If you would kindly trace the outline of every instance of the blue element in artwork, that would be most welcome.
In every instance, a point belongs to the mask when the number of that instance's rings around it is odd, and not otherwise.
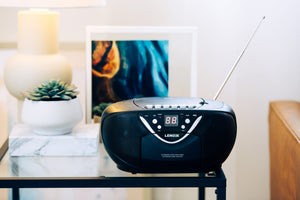
[[[130,99],[134,98],[159,96],[164,97],[168,96],[168,86],[169,46],[169,41],[165,40],[157,40],[153,41],[147,40],[135,40],[133,41],[94,41],[92,44],[93,58],[92,73],[92,116],[95,115],[101,116],[102,112],[109,104],[117,101]]]
[[[119,71],[113,79],[112,77],[112,85],[113,89],[118,96],[122,99],[127,99],[140,97],[161,96],[168,96],[168,41],[117,41],[117,45],[119,50],[120,58],[120,67]]]

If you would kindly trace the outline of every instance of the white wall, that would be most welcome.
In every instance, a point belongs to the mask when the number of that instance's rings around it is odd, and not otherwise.
[[[295,0],[289,0],[287,1],[269,1],[253,3],[250,1],[244,2],[242,10],[248,11],[242,15],[241,21],[241,25],[243,36],[249,29],[248,23],[255,17],[257,13],[262,13],[266,15],[267,19],[259,33],[241,63],[242,67],[238,70],[237,91],[237,111],[239,123],[239,137],[236,148],[238,150],[237,159],[237,199],[269,199],[269,175],[268,130],[267,122],[268,118],[268,102],[274,100],[285,99],[300,100],[300,61],[299,57],[300,43],[300,20],[300,2]]]
[[[108,0],[106,8],[72,9],[65,10],[61,9],[60,40],[64,42],[85,42],[85,25],[147,25],[198,26],[200,31],[199,36],[199,96],[212,98],[258,22],[263,15],[267,17],[242,60],[230,83],[226,87],[220,98],[232,106],[236,112],[238,123],[238,135],[234,151],[224,165],[228,180],[228,199],[233,200],[237,199],[250,200],[256,199],[265,200],[269,199],[269,164],[267,113],[269,100],[286,99],[300,100],[300,38],[300,1],[294,0],[283,1],[275,0],[252,1],[248,0],[205,1],[195,0]],[[0,8],[0,43],[16,42],[16,21],[17,9],[8,9]]]

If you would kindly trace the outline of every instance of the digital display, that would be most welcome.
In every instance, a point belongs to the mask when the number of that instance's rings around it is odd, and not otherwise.
[[[164,118],[164,125],[167,126],[178,126],[178,115],[165,115]]]

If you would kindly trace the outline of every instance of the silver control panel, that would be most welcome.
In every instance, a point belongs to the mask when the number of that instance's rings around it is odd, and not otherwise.
[[[194,130],[201,120],[203,115],[200,115],[195,112],[184,112],[180,111],[176,112],[169,112],[165,110],[160,112],[156,112],[142,113],[138,115],[141,121],[150,133],[152,134],[160,140],[166,143],[171,144],[175,144],[183,140],[188,136],[193,133]]]

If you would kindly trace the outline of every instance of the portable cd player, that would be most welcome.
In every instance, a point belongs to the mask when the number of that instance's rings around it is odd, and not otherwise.
[[[231,152],[235,141],[237,128],[235,115],[232,109],[226,104],[222,102],[202,99],[203,98],[170,98],[155,97],[151,98],[144,98],[134,99],[118,102],[111,105],[104,111],[101,121],[101,132],[104,145],[109,155],[115,162],[119,169],[135,173],[147,173],[192,172],[206,172],[220,168],[222,164]]]

